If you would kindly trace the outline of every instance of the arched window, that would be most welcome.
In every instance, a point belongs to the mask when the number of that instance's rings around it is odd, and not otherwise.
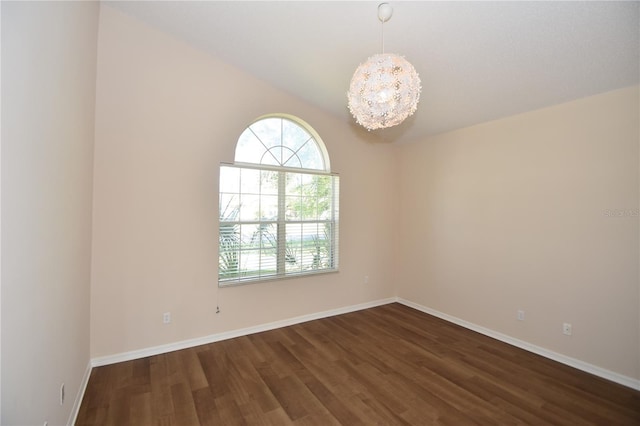
[[[338,232],[339,180],[337,175],[331,173],[328,153],[318,134],[305,122],[292,116],[279,114],[261,117],[245,129],[238,139],[233,164],[222,164],[220,170],[219,217],[219,282],[220,286],[237,284],[253,281],[336,271],[338,267]]]

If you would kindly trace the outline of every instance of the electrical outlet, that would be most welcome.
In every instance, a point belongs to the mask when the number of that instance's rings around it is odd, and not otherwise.
[[[60,398],[59,403],[61,407],[64,403],[65,397],[65,385],[63,382],[60,387]]]
[[[368,284],[369,282],[369,277],[370,276],[366,275],[364,277],[364,284]]]
[[[517,319],[520,321],[524,321],[525,317],[525,312],[522,310],[518,310],[517,313]]]
[[[569,323],[563,323],[563,334],[568,335],[572,335],[572,325]]]
[[[164,324],[168,324],[171,323],[171,314],[170,312],[167,312],[163,313],[163,322]]]

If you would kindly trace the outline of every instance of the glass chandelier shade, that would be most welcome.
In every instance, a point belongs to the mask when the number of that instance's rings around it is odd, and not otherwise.
[[[359,65],[352,77],[348,94],[348,108],[358,123],[367,129],[372,130],[391,127],[400,124],[417,110],[421,89],[421,81],[414,67],[404,58],[395,54],[383,53],[372,56],[364,63]]]

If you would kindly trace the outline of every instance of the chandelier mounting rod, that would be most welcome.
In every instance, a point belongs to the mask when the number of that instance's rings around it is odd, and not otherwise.
[[[382,48],[381,50],[383,54],[385,52],[384,33],[384,23],[388,21],[392,17],[393,13],[393,8],[387,3],[381,3],[378,7],[378,17],[382,24],[381,26],[382,30],[381,29],[382,37]]]

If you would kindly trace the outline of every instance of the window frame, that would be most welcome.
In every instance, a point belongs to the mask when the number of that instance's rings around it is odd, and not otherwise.
[[[328,152],[318,134],[307,124],[298,118],[285,114],[270,114],[259,118],[246,127],[243,133],[256,123],[266,118],[275,118],[290,121],[310,135],[319,151],[324,169],[314,169],[236,161],[232,163],[221,163],[220,168],[218,229],[221,237],[223,228],[229,229],[237,226],[257,226],[261,231],[265,224],[274,225],[276,230],[275,240],[276,256],[276,272],[263,274],[262,255],[264,248],[261,241],[258,249],[242,249],[242,232],[238,233],[237,250],[222,250],[222,238],[219,238],[218,251],[219,260],[218,271],[218,287],[229,287],[260,282],[303,277],[339,272],[339,175],[330,171]],[[222,173],[224,167],[245,170],[252,170],[276,172],[278,177],[278,211],[275,219],[243,220],[239,216],[230,222],[222,217],[222,194],[229,196],[231,192],[223,192]],[[286,190],[288,174],[310,176],[327,176],[330,180],[330,217],[323,219],[317,217],[310,219],[295,219],[287,218],[286,209],[286,201],[291,195]],[[324,247],[330,252],[322,259],[329,262],[328,266],[317,268],[305,269],[304,240],[304,225],[316,225],[316,233],[310,234],[316,245],[317,254],[313,256],[313,263],[320,262],[320,249],[318,235],[320,225],[329,230],[328,244]],[[289,244],[287,229],[289,225],[301,225],[300,244],[300,270],[292,271],[287,269],[286,257]],[[256,275],[242,277],[242,252],[257,251],[261,258]],[[232,253],[236,256],[236,277],[224,277],[221,269],[223,253],[228,254]],[[251,192],[243,190],[241,182],[237,192],[240,201],[243,195]],[[260,192],[253,195],[264,196],[261,186]],[[243,203],[238,200],[238,210]],[[318,193],[315,199],[320,199]],[[237,143],[236,148],[236,158],[238,147]],[[269,149],[263,142],[265,149]],[[281,140],[285,137],[281,134]]]

